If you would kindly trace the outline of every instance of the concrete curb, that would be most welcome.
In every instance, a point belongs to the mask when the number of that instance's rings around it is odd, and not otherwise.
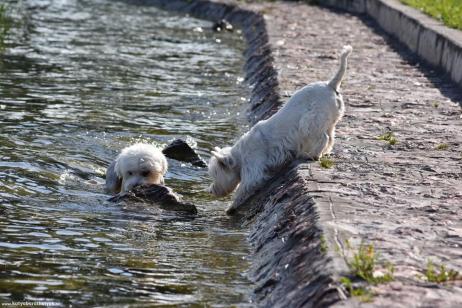
[[[328,306],[346,298],[342,288],[338,282],[339,275],[345,268],[341,261],[324,241],[330,239],[330,230],[322,228],[320,221],[321,212],[305,188],[305,182],[299,171],[298,164],[294,163],[291,167],[275,177],[271,183],[248,202],[246,216],[241,218],[244,224],[250,225],[249,241],[254,248],[249,276],[257,285],[253,291],[253,301],[257,306],[270,307],[309,307]],[[264,18],[261,14],[224,3],[207,1],[155,0],[137,0],[129,2],[144,5],[154,5],[163,9],[186,13],[196,17],[213,21],[224,19],[242,29],[247,45],[245,53],[246,64],[244,68],[247,82],[252,85],[252,90],[248,114],[249,120],[253,124],[272,115],[281,104],[279,94],[277,73],[274,67]]]
[[[372,17],[385,31],[393,36],[415,53],[422,59],[431,65],[447,73],[450,77],[458,86],[462,88],[462,31],[457,30],[446,27],[440,22],[411,7],[405,5],[395,0],[325,0],[320,2],[325,6],[333,7],[356,13],[364,13]]]

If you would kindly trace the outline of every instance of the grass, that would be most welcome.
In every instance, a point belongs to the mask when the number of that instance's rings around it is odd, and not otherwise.
[[[405,4],[411,6],[420,10],[438,20],[439,20],[449,27],[462,30],[462,0],[437,0],[439,1],[431,0],[400,0]]]
[[[320,250],[323,254],[327,254],[328,248],[327,242],[325,237],[323,236],[325,235],[321,235],[320,240]]]
[[[360,244],[358,251],[354,254],[352,259],[347,262],[354,275],[364,280],[369,283],[374,285],[389,282],[393,280],[394,269],[392,265],[387,265],[387,272],[382,275],[377,275],[376,266],[378,257],[372,244],[366,245]]]
[[[5,4],[0,4],[0,52],[1,52],[6,48],[5,41],[9,31],[11,29],[12,21],[10,17],[8,16],[7,12],[7,8]]]
[[[438,144],[436,147],[437,150],[447,150],[449,147],[449,145],[445,143],[441,143],[443,144]]]
[[[352,258],[346,261],[351,271],[352,276],[357,279],[367,282],[370,285],[376,285],[390,282],[394,280],[394,267],[389,263],[386,267],[387,271],[383,273],[377,270],[377,263],[378,257],[372,244],[366,245],[361,243],[356,253],[354,253]],[[343,277],[339,280],[349,292],[351,296],[356,297],[363,302],[372,302],[374,294],[371,290],[364,286],[358,285],[354,285],[349,277]],[[346,247],[350,250],[352,249],[350,244],[347,240]]]
[[[428,282],[441,283],[449,281],[454,281],[458,279],[459,273],[456,271],[451,269],[449,270],[448,271],[445,265],[441,265],[439,266],[439,270],[435,268],[434,264],[430,261],[428,261],[427,266],[425,273],[425,277]]]
[[[378,140],[382,140],[388,142],[389,145],[395,145],[398,141],[393,132],[387,132],[377,137]]]
[[[345,287],[348,291],[351,297],[352,296],[357,298],[362,302],[372,302],[374,294],[368,289],[362,286],[354,286],[351,280],[347,277],[342,277],[341,276],[340,281]]]
[[[334,165],[334,161],[327,156],[322,156],[320,159],[320,165],[322,168],[329,169],[333,167]]]

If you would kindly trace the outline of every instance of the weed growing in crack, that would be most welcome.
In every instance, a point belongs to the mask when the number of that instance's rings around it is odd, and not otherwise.
[[[321,235],[320,240],[320,249],[321,253],[326,254],[328,250],[327,242],[325,236],[323,235]]]
[[[368,289],[362,286],[354,286],[350,278],[346,277],[342,277],[341,276],[340,281],[344,286],[347,290],[351,296],[358,298],[361,302],[372,302],[374,294]]]
[[[330,157],[326,156],[322,156],[320,159],[320,165],[322,168],[329,169],[333,167],[334,166],[334,162]]]
[[[388,142],[389,145],[395,145],[398,141],[393,132],[387,132],[377,137],[378,140],[382,140]]]
[[[425,273],[425,277],[428,282],[441,283],[449,281],[454,281],[458,279],[459,273],[456,271],[451,269],[447,270],[446,266],[442,264],[439,266],[439,270],[437,269],[430,259],[427,264],[427,267]]]
[[[447,150],[449,147],[449,145],[445,143],[441,143],[443,144],[438,144],[436,147],[437,150]]]
[[[369,285],[376,285],[390,282],[394,280],[394,266],[388,262],[385,273],[381,271],[377,270],[377,263],[378,257],[372,244],[366,245],[361,243],[357,251],[353,253],[353,257],[349,259],[345,258],[346,262],[350,269],[352,278],[358,280],[358,279],[365,282]],[[345,287],[347,289],[351,296],[358,297],[359,300],[363,302],[368,302],[372,301],[374,295],[372,291],[366,286],[358,284],[354,285],[349,277],[343,277],[339,280]],[[346,240],[346,246],[348,250],[352,250],[350,243]]]
[[[391,264],[387,264],[387,272],[384,274],[379,273],[376,269],[377,256],[375,252],[373,244],[365,245],[361,243],[358,250],[348,262],[348,264],[354,275],[364,280],[369,283],[374,285],[389,282],[393,280],[394,268]]]

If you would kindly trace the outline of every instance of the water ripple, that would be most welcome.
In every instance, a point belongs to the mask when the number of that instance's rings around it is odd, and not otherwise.
[[[107,0],[28,0],[7,0],[16,20],[6,53],[0,59],[0,267],[0,301],[10,302],[35,298],[59,302],[62,306],[129,305],[248,305],[250,284],[246,277],[248,247],[245,238],[247,233],[222,213],[230,199],[214,200],[203,190],[210,184],[205,170],[184,163],[169,161],[170,169],[166,177],[167,184],[199,207],[197,218],[167,212],[141,204],[116,205],[106,201],[108,197],[103,190],[105,168],[123,147],[141,141],[163,146],[176,138],[187,138],[206,159],[214,145],[230,144],[245,126],[242,114],[248,91],[241,74],[243,43],[238,34],[211,32],[211,23],[161,11],[154,8]]]

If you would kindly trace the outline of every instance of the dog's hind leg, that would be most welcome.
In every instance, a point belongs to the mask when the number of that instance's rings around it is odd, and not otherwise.
[[[313,134],[306,137],[301,147],[302,158],[307,158],[313,160],[318,160],[324,153],[328,145],[329,137],[327,133],[322,133],[319,135],[315,135]]]
[[[298,153],[298,157],[306,159],[318,160],[326,150],[330,141],[330,137],[326,132],[322,130],[323,123],[316,117],[311,114],[306,114],[300,119],[298,131],[301,140],[299,144]]]
[[[326,148],[323,150],[322,155],[330,154],[333,148],[335,139],[335,125],[332,125],[328,130],[327,135],[328,133],[328,142]]]

